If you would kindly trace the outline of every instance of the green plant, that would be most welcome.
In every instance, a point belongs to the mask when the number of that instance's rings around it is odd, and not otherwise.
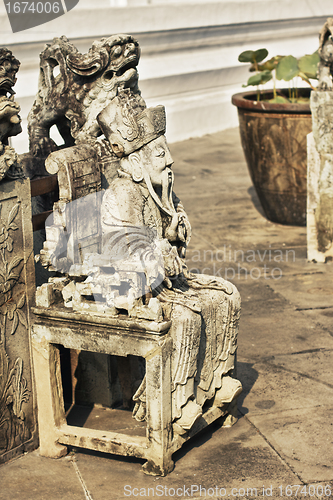
[[[252,86],[257,86],[257,100],[260,100],[260,86],[273,79],[273,98],[269,102],[298,102],[304,100],[299,94],[295,81],[296,77],[300,77],[304,81],[314,90],[315,89],[309,80],[313,79],[317,79],[317,66],[320,59],[317,51],[310,55],[305,55],[297,60],[293,55],[283,56],[275,56],[265,61],[264,60],[268,55],[267,49],[263,48],[255,51],[249,50],[242,52],[238,58],[238,62],[251,63],[250,70],[256,74],[251,76],[243,87]],[[289,87],[289,94],[288,98],[282,95],[278,95],[276,87],[276,80],[292,81],[293,85]]]

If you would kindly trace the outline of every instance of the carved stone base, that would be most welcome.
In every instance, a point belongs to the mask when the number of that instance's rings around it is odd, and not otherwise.
[[[165,476],[173,470],[174,466],[172,455],[186,442],[213,422],[226,417],[224,425],[229,426],[234,423],[237,415],[237,404],[235,400],[221,408],[210,406],[188,431],[178,435],[177,424],[172,425],[171,390],[171,363],[172,341],[169,332],[170,322],[157,323],[145,320],[115,318],[111,316],[73,312],[54,305],[48,308],[42,307],[34,308],[35,320],[32,330],[32,339],[38,399],[38,418],[40,434],[40,455],[48,457],[57,458],[66,453],[66,446],[72,446],[125,456],[133,456],[144,459],[143,472],[148,475]],[[145,359],[146,371],[146,428],[143,436],[141,432],[125,434],[126,429],[111,431],[76,425],[65,418],[59,349],[61,345],[67,348],[119,356],[138,355]]]

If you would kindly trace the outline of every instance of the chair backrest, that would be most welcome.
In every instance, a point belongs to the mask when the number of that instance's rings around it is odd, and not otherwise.
[[[107,158],[100,158],[98,150],[94,146],[82,144],[51,153],[45,162],[46,170],[52,174],[57,174],[59,187],[59,200],[54,207],[54,211],[62,212],[61,222],[68,239],[67,252],[67,258],[71,260],[73,264],[82,264],[85,253],[100,253],[102,246],[100,210],[103,193],[102,186],[101,164],[107,162]]]
[[[76,291],[73,296],[72,307],[77,310],[98,310],[106,307],[115,310],[127,310],[130,316],[159,321],[163,319],[161,307],[153,302],[150,308],[146,303],[151,297],[149,285],[140,259],[123,258],[112,260],[111,256],[103,253],[103,243],[101,221],[101,206],[105,190],[116,176],[119,162],[101,140],[93,144],[82,144],[50,153],[44,165],[50,174],[57,175],[59,187],[59,200],[54,204],[52,216],[46,225],[46,249],[51,242],[55,243],[57,264],[62,272],[69,272],[72,277],[89,275],[89,282],[79,280],[74,286]],[[124,231],[126,242],[128,234]],[[115,239],[119,240],[119,233]]]

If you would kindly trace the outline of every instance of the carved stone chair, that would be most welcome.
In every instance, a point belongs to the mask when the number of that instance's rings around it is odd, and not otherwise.
[[[57,458],[66,454],[68,445],[121,455],[138,457],[147,460],[143,467],[145,473],[155,475],[165,475],[173,469],[172,455],[185,442],[212,422],[219,419],[222,425],[230,427],[237,419],[236,400],[219,407],[207,404],[201,418],[186,432],[179,433],[173,422],[171,394],[171,365],[172,339],[169,333],[171,323],[158,316],[146,319],[144,313],[134,318],[124,314],[112,315],[88,302],[86,307],[75,307],[75,297],[80,287],[72,292],[67,303],[63,302],[66,292],[66,278],[53,278],[52,282],[43,285],[37,292],[34,323],[32,331],[32,341],[38,403],[38,415],[41,456]],[[146,420],[144,424],[144,435],[106,430],[99,430],[67,424],[64,404],[59,345],[77,352],[81,350],[125,357],[132,355],[144,358],[146,374]],[[46,227],[48,242],[66,240],[67,246],[63,254],[59,254],[58,263],[66,268],[68,258],[81,269],[87,254],[98,254],[101,248],[99,211],[101,198],[99,194],[106,172],[116,172],[116,165],[112,156],[106,150],[100,151],[90,145],[70,147],[62,152],[51,153],[46,163],[47,170],[58,175],[60,198],[54,209],[52,224]],[[87,215],[84,208],[87,196],[94,197],[95,211]],[[78,231],[81,214],[86,218],[85,231]]]

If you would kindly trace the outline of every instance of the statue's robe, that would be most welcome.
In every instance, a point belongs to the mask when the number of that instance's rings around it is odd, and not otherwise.
[[[172,324],[170,331],[173,341],[173,349],[171,361],[172,377],[172,420],[182,417],[182,407],[192,398],[200,407],[208,400],[214,397],[216,390],[221,387],[223,376],[234,370],[235,357],[240,309],[240,296],[235,286],[219,277],[213,277],[188,273],[184,263],[184,276],[179,279],[171,280],[172,288],[168,288],[163,282],[153,290],[153,294],[160,300],[165,318],[171,320]],[[133,228],[142,228],[146,239],[152,234],[152,238],[163,240],[171,218],[162,211],[152,198],[144,181],[137,183],[126,173],[120,173],[105,192],[102,203],[102,226],[104,241],[104,253],[115,251],[112,247],[108,248],[110,241],[114,242],[117,238],[108,239],[108,235],[124,232],[129,235]],[[183,214],[183,207],[175,195],[174,199],[175,209]],[[180,246],[184,243],[174,241],[170,245]],[[147,233],[146,228],[151,229],[151,233]]]

